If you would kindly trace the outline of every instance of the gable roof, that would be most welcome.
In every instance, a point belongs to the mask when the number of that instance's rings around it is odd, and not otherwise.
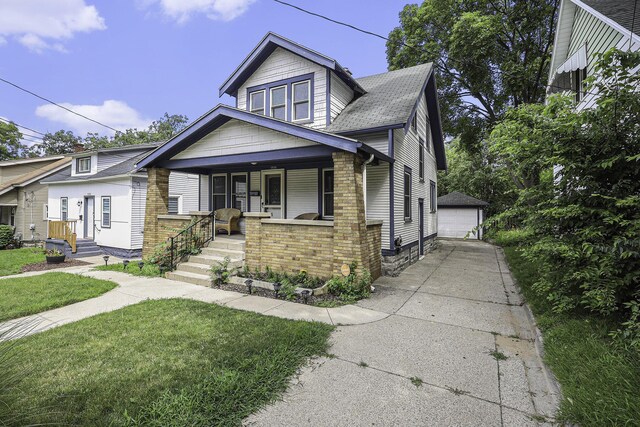
[[[345,68],[344,68],[334,59],[308,48],[277,34],[269,31],[265,36],[219,88],[219,95],[228,94],[234,96],[238,89],[273,52],[278,46],[335,72],[337,76],[356,92],[364,94],[364,90]]]
[[[58,171],[70,165],[71,159],[63,157],[59,160],[17,177],[0,185],[0,195],[6,193],[12,189],[22,187]]]
[[[136,168],[144,168],[170,159],[175,155],[232,119],[238,120],[297,137],[338,149],[355,153],[360,149],[386,161],[394,161],[391,158],[354,139],[320,130],[235,108],[220,103],[214,108],[198,119],[178,134],[139,161]]]
[[[636,7],[636,0],[576,0],[575,3],[591,13],[596,12],[594,15],[600,14],[605,17],[608,18],[621,27],[616,29],[624,33],[626,29],[627,36],[631,31],[638,36],[639,32],[640,23],[640,6]],[[608,21],[607,23],[611,25]],[[635,9],[635,18],[634,16]]]
[[[0,167],[4,167],[18,165],[22,164],[35,163],[39,162],[56,160],[63,159],[66,155],[51,155],[53,156],[48,156],[28,158],[20,158],[0,161]]]
[[[42,183],[53,183],[66,182],[83,181],[100,180],[118,176],[129,175],[135,173],[138,169],[134,166],[140,159],[147,155],[146,151],[130,158],[89,176],[79,175],[75,176],[71,176],[71,168],[70,166],[45,179],[41,180]],[[159,144],[145,144],[145,146],[150,146],[157,147]]]
[[[488,206],[489,203],[478,199],[460,192],[455,191],[443,196],[438,197],[437,202],[438,207],[479,207]]]

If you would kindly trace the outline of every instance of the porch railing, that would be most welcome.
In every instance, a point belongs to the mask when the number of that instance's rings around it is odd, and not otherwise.
[[[175,269],[178,263],[182,262],[187,256],[199,253],[208,243],[214,239],[215,221],[214,211],[190,224],[176,235],[168,238],[170,256],[169,269],[171,271]]]
[[[76,220],[68,220],[66,221],[49,221],[48,232],[48,238],[61,239],[66,241],[71,247],[72,253],[76,253],[77,249]]]

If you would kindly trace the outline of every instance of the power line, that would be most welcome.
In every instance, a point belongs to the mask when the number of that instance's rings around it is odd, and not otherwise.
[[[0,117],[0,121],[2,121],[6,123],[13,123],[15,126],[23,128],[40,135],[45,136],[45,133],[43,133],[34,129],[28,127],[17,123],[14,121],[1,118]]]
[[[78,116],[95,123],[106,128],[116,132],[120,132],[119,130],[77,112],[55,102],[49,99],[35,93],[18,85],[0,77],[0,81],[1,81],[18,89],[38,98],[58,107]]]

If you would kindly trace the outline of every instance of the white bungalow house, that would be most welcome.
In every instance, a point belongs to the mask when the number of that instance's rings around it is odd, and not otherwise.
[[[76,153],[71,156],[71,165],[39,182],[48,186],[48,210],[49,230],[47,247],[56,246],[66,250],[69,255],[74,257],[95,255],[104,253],[125,257],[140,257],[142,249],[145,205],[146,201],[147,175],[145,171],[136,171],[134,164],[143,155],[156,148],[159,144],[141,144],[131,146]],[[181,173],[173,173],[170,178],[169,189],[170,194],[168,214],[177,215],[199,210],[198,176]],[[64,230],[75,236],[65,240]]]
[[[320,276],[337,274],[353,260],[374,274],[394,274],[426,253],[437,234],[437,170],[446,168],[445,156],[433,65],[429,64],[357,78],[334,59],[273,33],[269,32],[220,86],[219,93],[235,97],[235,106],[218,105],[195,121],[183,131],[137,162],[137,168],[147,168],[149,177],[144,250],[149,251],[169,236],[159,228],[167,209],[166,171],[178,171],[206,176],[199,187],[207,199],[201,210],[211,211],[231,207],[242,210],[245,260],[249,268],[301,270]],[[191,270],[178,268],[175,278],[198,281],[199,277]],[[318,220],[295,219],[303,213],[317,214]]]
[[[640,51],[640,7],[636,7],[636,0],[562,0],[560,9],[550,70],[548,93],[570,91],[574,93],[578,109],[589,108],[594,104],[597,94],[593,91],[585,91],[584,80],[596,74],[595,66],[597,55],[615,47],[622,50]]]

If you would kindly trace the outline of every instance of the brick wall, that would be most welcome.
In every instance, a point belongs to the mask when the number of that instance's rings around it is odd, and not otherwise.
[[[145,212],[143,246],[143,256],[148,256],[153,250],[155,246],[166,239],[165,232],[160,227],[158,220],[158,216],[168,214],[169,180],[169,170],[160,168],[149,168],[147,172],[148,174],[148,182]]]
[[[382,245],[381,239],[382,223],[378,223],[367,226],[367,232],[366,236],[369,259],[369,270],[374,280],[381,276],[382,272],[382,257],[381,253]]]

